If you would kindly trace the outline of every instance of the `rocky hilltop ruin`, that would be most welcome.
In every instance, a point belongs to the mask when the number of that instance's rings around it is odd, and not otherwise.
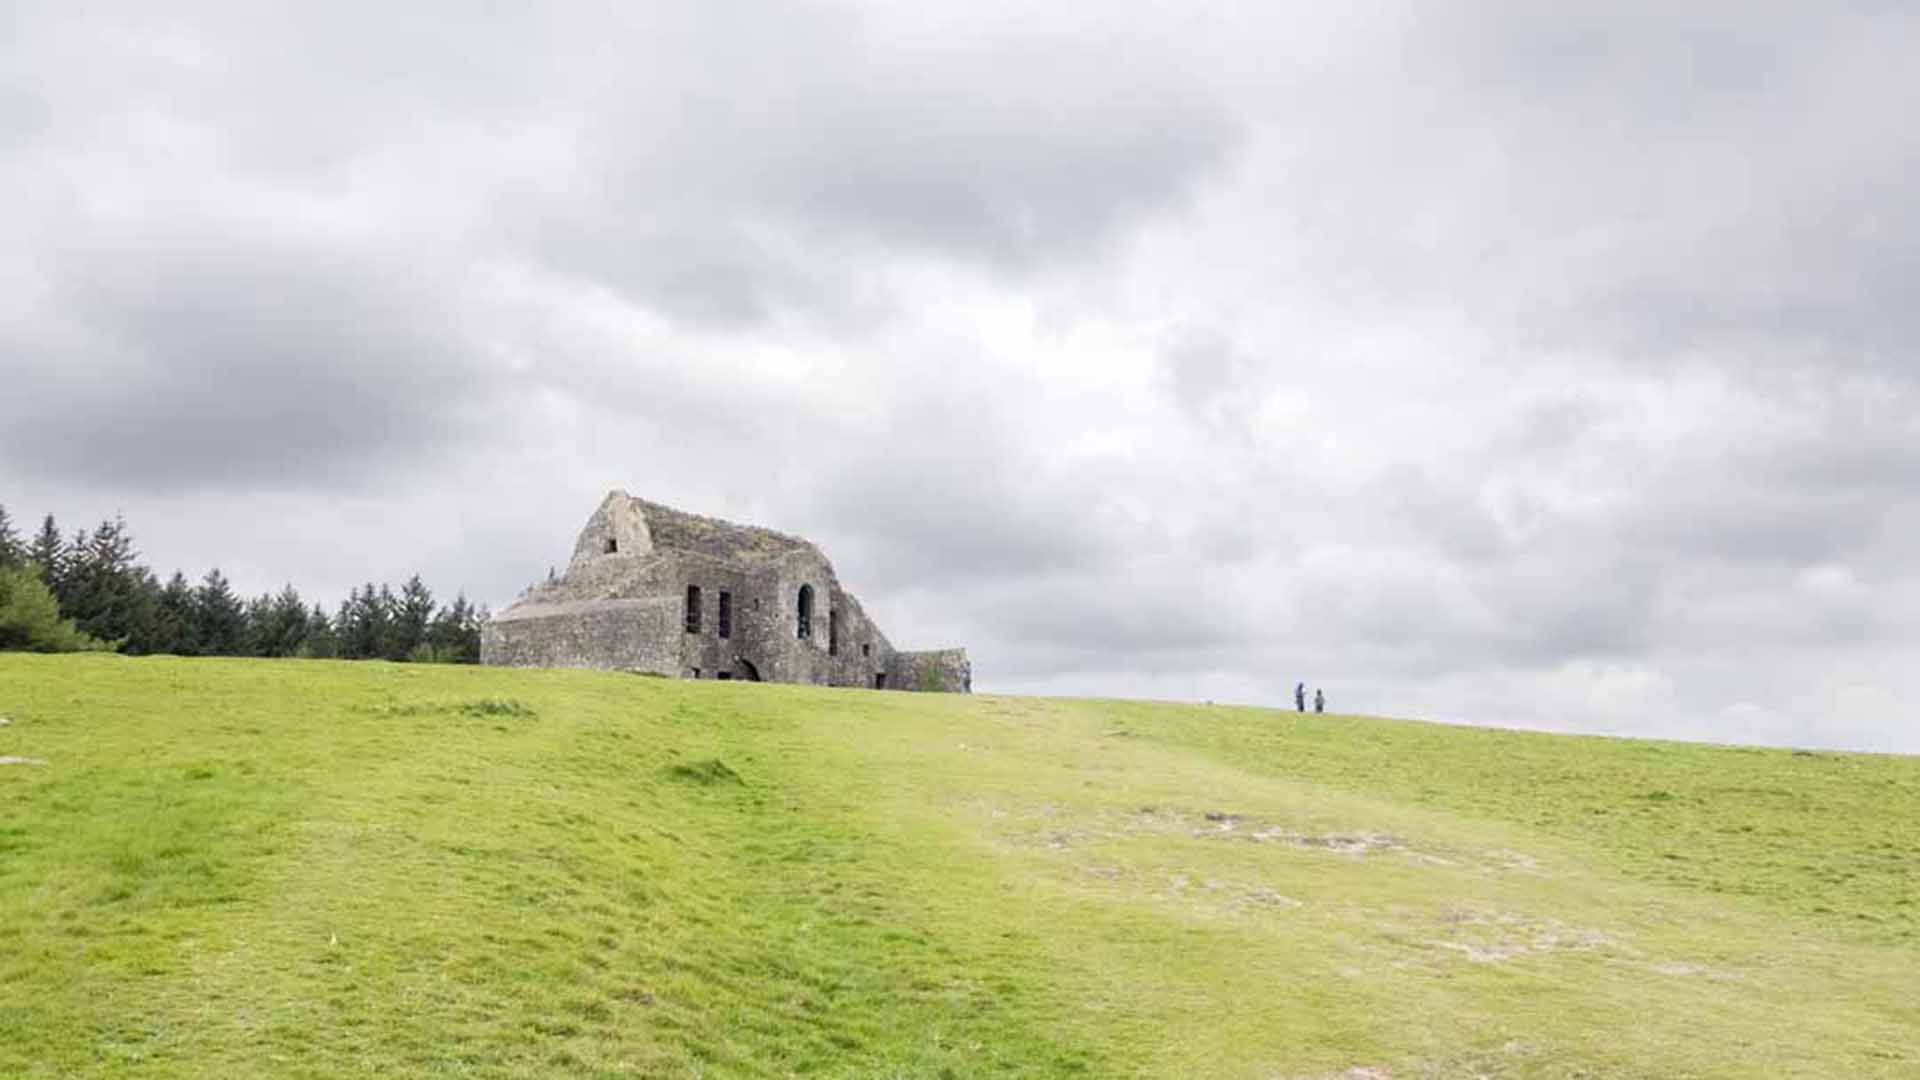
[[[797,537],[694,515],[614,491],[609,494],[581,531],[566,573],[535,586],[488,623],[482,636],[483,663],[527,667],[588,667],[700,678],[785,682],[884,689],[970,692],[972,671],[964,649],[897,652],[853,595],[842,589],[831,564],[817,546]]]

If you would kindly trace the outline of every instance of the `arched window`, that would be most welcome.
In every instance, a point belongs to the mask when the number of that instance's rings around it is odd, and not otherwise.
[[[814,595],[810,585],[803,584],[798,592],[797,611],[797,637],[801,639],[809,639],[811,635],[811,624]]]

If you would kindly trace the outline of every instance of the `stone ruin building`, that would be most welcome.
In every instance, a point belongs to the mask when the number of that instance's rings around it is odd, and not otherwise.
[[[704,679],[767,681],[887,689],[970,692],[972,671],[964,649],[898,652],[853,595],[843,589],[829,561],[816,545],[793,536],[694,515],[614,491],[608,495],[580,533],[567,572],[528,589],[516,603],[492,618],[483,631],[482,663],[526,667],[588,667]]]

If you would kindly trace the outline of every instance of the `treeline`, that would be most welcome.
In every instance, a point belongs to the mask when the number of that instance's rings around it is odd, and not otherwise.
[[[22,539],[4,507],[0,505],[0,648],[41,648],[59,652],[93,642],[131,654],[329,658],[461,663],[478,663],[480,630],[488,614],[461,595],[442,606],[416,573],[398,589],[371,583],[355,588],[331,615],[320,603],[309,604],[292,585],[250,599],[239,596],[217,567],[193,584],[179,570],[163,583],[142,563],[126,523],[119,516],[65,537],[51,514],[31,539]],[[57,612],[56,623],[48,623],[48,605],[43,593]]]

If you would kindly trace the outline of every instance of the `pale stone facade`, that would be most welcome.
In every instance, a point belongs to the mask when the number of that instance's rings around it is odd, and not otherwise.
[[[565,573],[529,589],[516,603],[490,620],[483,633],[482,660],[487,664],[529,667],[590,667],[681,676],[910,690],[971,691],[971,669],[964,649],[898,653],[853,596],[842,589],[830,563],[816,546],[797,537],[685,513],[617,491],[609,494],[582,530]]]

